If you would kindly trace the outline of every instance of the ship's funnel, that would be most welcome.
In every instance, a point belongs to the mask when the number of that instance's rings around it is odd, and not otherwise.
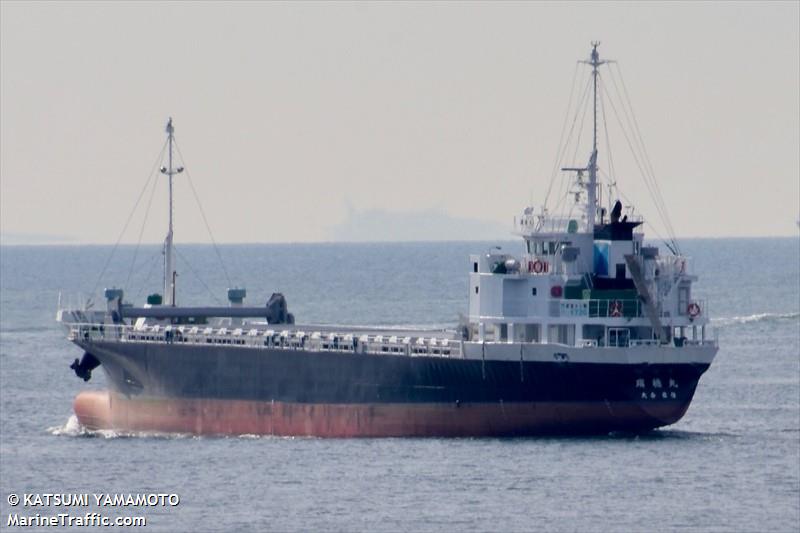
[[[622,207],[621,201],[617,200],[614,205],[610,215],[610,220],[612,224],[619,222],[622,212]]]

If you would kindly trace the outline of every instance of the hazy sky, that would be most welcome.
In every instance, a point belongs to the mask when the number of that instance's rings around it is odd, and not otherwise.
[[[601,40],[600,54],[618,60],[678,236],[796,235],[800,204],[800,3],[476,3],[157,3],[21,3],[3,1],[0,8],[0,230],[7,235],[65,236],[77,242],[115,242],[163,144],[166,118],[174,117],[177,140],[218,242],[324,241],[333,227],[344,223],[350,209],[396,212],[444,211],[451,217],[507,224],[532,199],[540,205],[549,181],[576,62],[588,56],[590,40]],[[207,243],[208,236],[184,176],[177,178],[176,240]],[[624,138],[611,136],[619,186],[645,215],[655,215],[638,172],[624,173],[629,155]],[[161,241],[166,223],[165,182],[160,181],[142,237],[149,242]],[[149,189],[123,241],[137,241]],[[585,164],[589,151],[581,150],[575,163]]]

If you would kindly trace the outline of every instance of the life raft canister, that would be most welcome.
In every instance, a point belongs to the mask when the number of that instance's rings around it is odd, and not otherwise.
[[[622,316],[622,303],[618,300],[616,300],[611,303],[610,312],[610,316],[613,317],[618,317]]]
[[[699,305],[695,302],[691,302],[687,307],[687,311],[688,315],[692,318],[695,318],[701,314],[701,309]]]

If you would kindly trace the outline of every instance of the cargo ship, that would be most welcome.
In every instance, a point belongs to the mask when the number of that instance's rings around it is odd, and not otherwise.
[[[599,68],[607,63],[592,42],[582,103],[593,112],[592,150],[585,165],[560,168],[569,185],[566,215],[529,207],[514,222],[514,232],[522,239],[519,255],[496,250],[472,255],[466,265],[469,291],[468,316],[455,328],[444,331],[298,324],[280,293],[274,293],[265,306],[245,306],[246,289],[230,287],[227,306],[189,307],[177,305],[172,216],[172,180],[184,168],[173,165],[173,120],[167,124],[168,161],[160,170],[169,180],[169,224],[164,246],[164,295],[154,294],[140,307],[125,301],[123,288],[105,289],[105,309],[59,308],[57,318],[67,330],[68,339],[85,352],[70,367],[85,382],[101,367],[109,385],[108,391],[82,391],[74,400],[74,413],[85,428],[209,435],[266,435],[336,437],[465,437],[642,432],[675,423],[686,413],[701,377],[717,354],[717,341],[707,328],[709,320],[705,302],[693,297],[694,275],[690,259],[679,252],[676,241],[666,242],[668,253],[644,241],[641,218],[615,198],[611,183],[604,203],[598,163],[598,86],[603,83]]]

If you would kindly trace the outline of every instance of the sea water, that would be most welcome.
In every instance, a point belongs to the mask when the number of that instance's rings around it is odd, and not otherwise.
[[[82,354],[54,321],[60,291],[62,304],[84,302],[91,293],[101,309],[103,287],[124,286],[127,299],[139,303],[163,286],[160,246],[111,246],[1,247],[0,261],[0,529],[17,529],[8,525],[9,515],[71,515],[144,516],[148,531],[322,530],[413,531],[797,531],[800,523],[800,239],[757,239],[686,240],[680,243],[699,279],[693,297],[705,299],[719,337],[720,351],[710,370],[703,376],[691,407],[680,423],[642,435],[611,435],[587,438],[463,439],[376,439],[342,440],[240,436],[223,438],[85,431],[72,414],[71,400],[82,390],[106,388],[102,370],[87,384],[75,377],[68,365]],[[248,305],[263,305],[272,292],[283,292],[298,322],[453,327],[467,308],[468,255],[498,247],[519,253],[519,242],[238,245],[178,247],[178,300],[181,305],[224,303],[227,287],[246,286]],[[91,504],[55,507],[8,504],[11,494],[88,494]],[[161,506],[95,505],[93,495],[177,494],[180,504]]]

